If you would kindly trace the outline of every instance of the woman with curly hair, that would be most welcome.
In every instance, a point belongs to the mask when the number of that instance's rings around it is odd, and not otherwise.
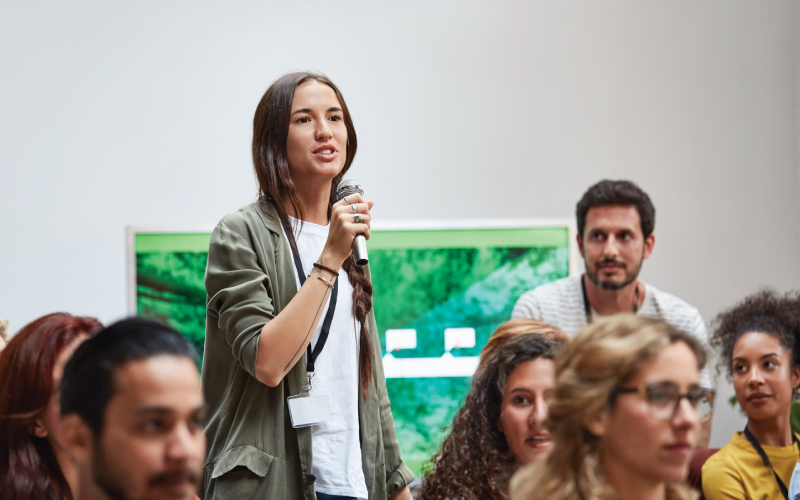
[[[800,304],[797,294],[781,295],[769,290],[761,290],[718,316],[711,342],[720,354],[720,368],[724,365],[733,384],[738,403],[747,416],[747,423],[743,432],[736,432],[729,443],[706,461],[702,469],[703,494],[707,500],[726,499],[787,498],[789,482],[794,468],[800,458],[797,436],[792,432],[790,421],[791,405],[800,383],[800,344],[797,340],[800,333]]]
[[[42,317],[23,327],[0,354],[0,498],[7,500],[39,499],[52,500],[70,500],[76,496],[77,470],[74,461],[63,440],[59,424],[60,414],[59,387],[63,369],[71,355],[81,342],[100,329],[102,325],[95,318],[71,316],[65,313],[54,313]]]
[[[461,409],[456,414],[449,434],[443,442],[438,453],[426,466],[426,474],[418,498],[426,500],[487,499],[507,499],[508,481],[518,466],[533,462],[550,445],[549,434],[542,424],[547,414],[546,398],[553,386],[554,376],[553,358],[567,340],[566,335],[554,328],[532,319],[517,319],[505,323],[498,328],[482,351],[480,364],[473,377],[472,386]]]
[[[617,315],[596,321],[582,330],[556,358],[556,383],[549,405],[549,416],[545,423],[554,439],[552,449],[543,460],[520,471],[511,484],[511,499],[582,500],[616,499],[621,500],[693,500],[698,494],[683,484],[693,449],[697,443],[701,419],[711,414],[705,391],[699,386],[699,373],[705,363],[706,354],[702,345],[693,337],[658,320],[630,315]]]

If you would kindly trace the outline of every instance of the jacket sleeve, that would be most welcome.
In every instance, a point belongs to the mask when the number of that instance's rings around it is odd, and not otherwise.
[[[270,283],[270,278],[259,264],[254,241],[243,222],[238,228],[240,221],[233,221],[234,230],[223,220],[215,229],[211,236],[205,280],[208,302],[209,322],[216,318],[220,330],[225,333],[226,339],[232,350],[233,357],[237,360],[244,370],[254,377],[261,328],[274,317],[274,303],[268,291],[272,289]]]
[[[383,442],[386,476],[386,491],[389,496],[397,489],[401,489],[410,484],[414,479],[414,474],[402,461],[399,444],[396,435],[390,403],[388,396],[382,362],[380,354],[375,368],[376,378],[375,382],[379,397],[380,422]],[[375,334],[374,343],[374,348],[380,351],[380,343]],[[370,315],[373,331],[377,332],[374,316]]]

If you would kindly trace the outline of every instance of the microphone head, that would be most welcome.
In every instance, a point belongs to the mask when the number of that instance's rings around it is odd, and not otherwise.
[[[350,195],[357,194],[363,195],[364,193],[363,187],[354,179],[344,179],[338,184],[336,196],[338,202],[345,197]]]

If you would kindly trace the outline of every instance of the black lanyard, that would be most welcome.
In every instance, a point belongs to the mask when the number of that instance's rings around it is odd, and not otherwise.
[[[748,441],[750,442],[762,459],[766,466],[768,466],[772,471],[783,496],[788,500],[788,490],[774,469],[768,457],[761,446],[751,433],[747,427],[745,427],[743,434]],[[792,431],[793,446],[798,442],[797,438]],[[798,445],[799,449],[800,445]]]
[[[315,370],[315,361],[323,349],[328,338],[337,300],[338,292],[338,276],[332,289],[329,308],[323,322],[319,337],[316,345],[312,352],[310,340],[307,349],[307,373],[313,373]],[[306,278],[298,252],[292,229],[292,227],[288,227],[289,231],[285,231],[288,239],[290,239],[290,246],[301,287],[305,283]]]
[[[580,279],[582,291],[582,294],[586,319],[586,325],[591,324],[592,320],[591,310],[587,294],[585,282],[584,275],[581,275]]]

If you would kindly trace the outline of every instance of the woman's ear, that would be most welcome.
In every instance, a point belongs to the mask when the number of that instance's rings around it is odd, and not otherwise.
[[[791,374],[791,383],[793,388],[797,389],[800,384],[800,365],[794,365]]]
[[[36,419],[34,424],[29,431],[31,435],[41,438],[47,438],[48,432],[41,417]]]
[[[501,411],[501,414],[497,422],[497,428],[499,431],[500,432],[504,434],[503,423],[504,414]]]
[[[609,415],[608,410],[604,410],[597,414],[585,416],[582,422],[583,426],[592,434],[598,437],[604,436],[607,430]]]

